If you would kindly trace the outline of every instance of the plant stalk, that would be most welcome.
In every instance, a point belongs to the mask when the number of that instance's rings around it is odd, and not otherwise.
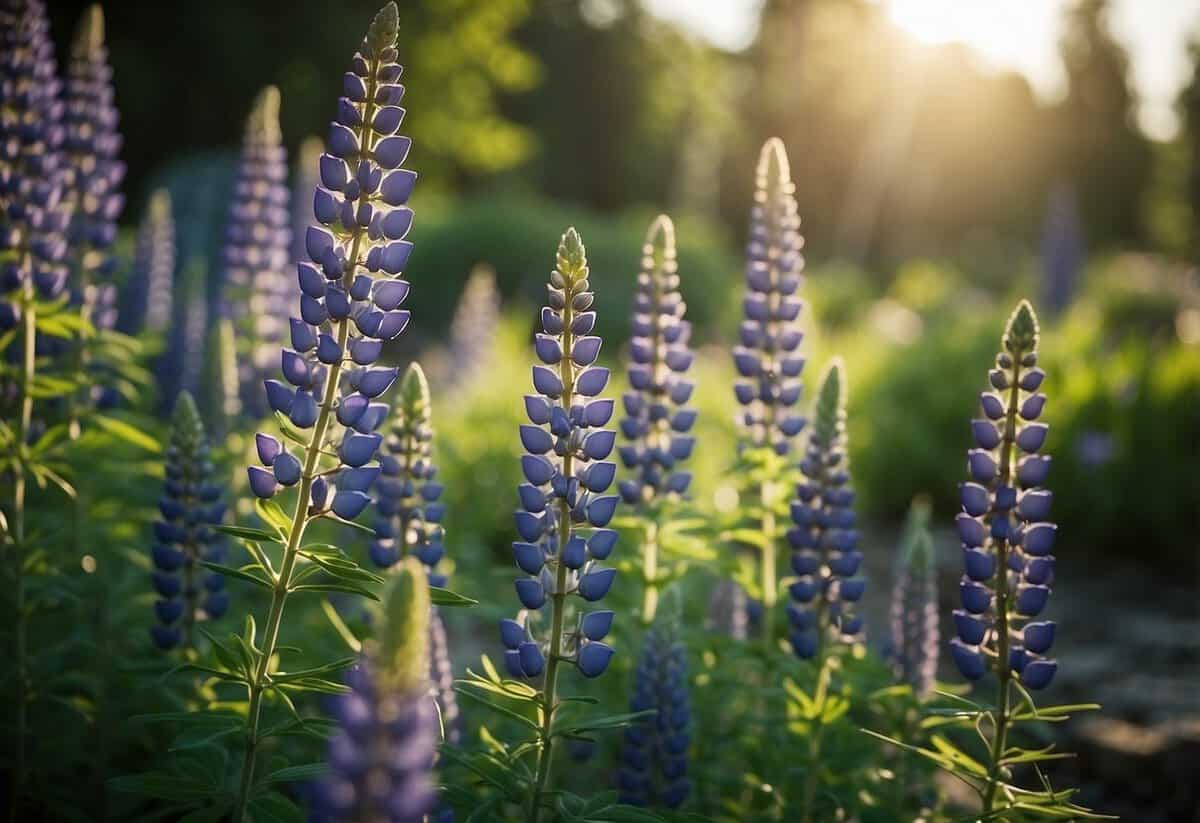
[[[644,625],[650,625],[654,619],[659,599],[658,568],[658,560],[659,546],[658,539],[659,527],[656,520],[648,520],[646,526],[643,547],[643,567],[644,585],[643,602],[641,615]]]
[[[761,583],[763,602],[762,620],[763,650],[768,657],[775,647],[774,626],[774,611],[778,598],[777,548],[775,541],[776,519],[773,507],[774,483],[765,480],[760,487],[760,502],[763,508],[761,526],[765,542],[762,552],[761,575]]]
[[[825,702],[827,695],[831,673],[831,655],[826,653],[827,646],[824,637],[829,628],[823,615],[819,620],[818,626],[819,636],[817,653],[821,662],[814,697],[814,702],[819,712],[812,722],[808,751],[808,769],[805,780],[802,823],[811,823],[815,818],[814,809],[819,782],[821,749],[823,744]]]

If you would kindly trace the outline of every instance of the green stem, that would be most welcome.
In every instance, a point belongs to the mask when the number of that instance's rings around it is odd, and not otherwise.
[[[770,481],[763,481],[760,490],[760,502],[763,508],[761,527],[765,542],[762,553],[761,574],[761,584],[763,601],[762,622],[762,629],[764,653],[768,656],[773,652],[775,646],[774,627],[774,611],[778,598],[777,550],[775,539],[776,525],[773,503],[774,487]]]
[[[832,656],[826,653],[826,645],[824,635],[828,628],[823,617],[818,624],[819,637],[817,653],[821,662],[814,697],[814,701],[818,713],[812,722],[808,751],[808,768],[804,785],[802,823],[810,823],[815,819],[814,810],[819,783],[821,751],[825,726],[823,719],[831,671],[830,661]]]
[[[654,619],[659,599],[658,578],[658,523],[654,520],[647,520],[643,549],[643,565],[644,587],[642,611],[641,616],[644,624],[650,625]]]
[[[1009,722],[1011,687],[1011,670],[1009,664],[1010,644],[1008,614],[1008,542],[1006,538],[997,541],[996,603],[997,627],[997,676],[998,680],[995,722],[985,794],[983,800],[983,811],[986,815],[994,810],[1000,780],[1001,760],[1006,749]],[[1001,447],[1001,461],[999,469],[999,487],[1009,486],[1011,476],[1013,449],[1016,433],[1016,417],[1018,405],[1021,351],[1014,351],[1010,392]],[[992,516],[1009,517],[1008,510],[996,511],[993,507]]]

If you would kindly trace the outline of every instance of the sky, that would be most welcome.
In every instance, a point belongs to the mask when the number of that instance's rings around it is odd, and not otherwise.
[[[932,43],[963,42],[973,49],[985,65],[1019,71],[1028,78],[1040,97],[1049,101],[1059,97],[1065,92],[1065,77],[1057,51],[1063,13],[1073,0],[878,0],[897,24],[917,39]],[[1168,140],[1178,130],[1178,119],[1173,109],[1175,98],[1192,71],[1187,54],[1188,38],[1200,32],[1200,0],[1111,0],[1110,29],[1130,54],[1134,88],[1139,100],[1138,119],[1143,130],[1152,137]],[[720,47],[736,50],[747,46],[755,37],[761,0],[644,0],[645,5],[658,16],[679,22]]]

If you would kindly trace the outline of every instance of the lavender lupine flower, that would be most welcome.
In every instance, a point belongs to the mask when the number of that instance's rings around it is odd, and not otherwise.
[[[741,420],[750,443],[755,446],[769,446],[781,455],[789,453],[791,440],[799,433],[806,421],[792,411],[801,395],[800,376],[806,360],[797,352],[803,336],[797,321],[803,302],[796,296],[804,263],[800,250],[804,242],[798,231],[800,222],[785,148],[778,138],[770,138],[763,146],[757,166],[755,201],[751,212],[746,271],[745,319],[740,328],[740,345],[733,349],[734,362],[741,379],[734,385],[737,399],[744,409]]]
[[[989,382],[995,391],[980,394],[983,417],[971,423],[976,448],[968,452],[969,481],[961,485],[960,496],[963,510],[956,521],[963,548],[965,572],[960,585],[962,608],[953,612],[958,636],[949,643],[956,664],[966,679],[978,680],[991,668],[1005,685],[1014,673],[1029,689],[1044,689],[1054,677],[1058,662],[1045,656],[1054,641],[1055,623],[1037,619],[1045,607],[1053,584],[1055,558],[1051,553],[1058,527],[1048,520],[1052,493],[1042,488],[1052,459],[1040,454],[1049,426],[1038,421],[1047,397],[1038,391],[1045,375],[1037,365],[1038,323],[1030,303],[1022,300],[1010,318]]]
[[[797,485],[797,500],[790,506],[794,526],[786,533],[792,549],[791,566],[797,578],[789,587],[792,602],[787,609],[791,628],[789,638],[797,656],[807,659],[819,656],[828,638],[848,640],[861,632],[863,620],[852,611],[865,590],[865,581],[858,574],[863,557],[856,547],[858,538],[846,449],[844,368],[840,360],[834,360],[823,375],[817,400],[815,424],[800,468],[806,479]]]
[[[36,298],[53,299],[62,293],[68,277],[66,231],[71,219],[71,203],[66,191],[65,162],[61,147],[65,132],[61,122],[64,108],[59,98],[61,85],[56,73],[55,57],[44,3],[40,0],[1,0],[0,5],[0,258],[0,333],[20,324],[24,305]]]
[[[169,192],[165,189],[158,189],[152,194],[146,211],[139,226],[136,238],[132,273],[123,298],[119,321],[120,330],[128,334],[138,334],[144,329],[154,334],[163,333],[171,319],[176,256],[174,223]]]
[[[400,277],[413,245],[404,240],[413,218],[406,204],[417,174],[401,167],[412,141],[396,133],[405,110],[399,107],[404,90],[398,83],[402,68],[396,63],[397,7],[391,2],[376,16],[344,82],[336,121],[330,126],[329,153],[320,156],[321,185],[315,191],[313,205],[317,224],[306,229],[306,251],[312,262],[299,263],[300,317],[291,319],[291,348],[283,349],[281,364],[285,381],[266,380],[267,404],[301,430],[313,430],[313,443],[338,457],[338,467],[316,474],[318,450],[309,448],[306,467],[274,437],[259,434],[259,456],[263,465],[248,468],[251,490],[261,498],[271,498],[281,486],[292,486],[304,479],[314,514],[330,512],[339,517],[352,520],[369,504],[368,490],[380,470],[370,464],[384,438],[375,432],[388,407],[374,400],[388,391],[398,372],[395,368],[375,366],[385,342],[396,338],[409,323],[409,311],[401,309],[411,285]]]
[[[1042,262],[1042,291],[1046,306],[1054,313],[1062,312],[1069,305],[1076,288],[1085,253],[1083,231],[1073,189],[1067,183],[1059,182],[1051,189],[1043,224],[1041,250]]]
[[[302,261],[307,257],[305,244],[307,228],[311,219],[311,194],[320,184],[320,158],[325,149],[323,141],[319,137],[309,136],[300,144],[295,167],[291,201],[291,231],[292,243],[291,259],[296,262]]]
[[[203,260],[198,258],[190,261],[182,273],[182,316],[177,328],[172,334],[172,343],[160,366],[160,384],[195,393],[200,393],[208,346],[208,302],[206,297],[208,270]]]
[[[496,286],[495,271],[489,266],[480,263],[472,269],[461,294],[451,324],[449,349],[446,356],[444,380],[448,394],[473,385],[476,377],[486,372],[494,354],[494,345],[500,318],[500,297]]]
[[[289,278],[291,236],[286,151],[281,142],[279,122],[280,95],[278,89],[269,85],[258,94],[247,120],[223,250],[224,278],[221,308],[222,317],[232,320],[237,349],[239,395],[250,412],[259,415],[266,410],[255,387],[270,374],[276,361],[275,348],[287,339],[287,306],[292,294]]]
[[[102,329],[112,328],[116,320],[114,287],[112,279],[116,263],[111,249],[117,233],[116,223],[125,202],[120,187],[126,168],[118,156],[123,140],[117,129],[119,117],[114,101],[111,69],[105,44],[104,19],[100,5],[93,5],[87,9],[79,24],[71,51],[65,86],[65,142],[67,196],[73,204],[73,216],[69,231],[70,252],[76,272],[73,289],[95,327]]]
[[[328,759],[333,774],[318,787],[311,819],[320,823],[339,821],[389,821],[393,823],[423,823],[438,799],[432,773],[438,739],[437,710],[430,696],[427,671],[430,601],[424,573],[417,559],[410,557],[400,562],[389,584],[379,641],[368,646],[362,661],[347,673],[348,693],[337,696],[333,713],[340,727],[330,743]]]
[[[722,633],[736,640],[745,640],[748,635],[750,621],[748,597],[744,589],[735,581],[728,579],[720,579],[711,592],[706,623],[707,629]]]
[[[691,474],[678,468],[691,454],[695,440],[687,434],[695,422],[696,412],[686,406],[695,384],[685,376],[694,356],[688,345],[692,326],[683,319],[686,308],[679,291],[673,222],[662,214],[650,225],[643,248],[642,267],[636,283],[628,375],[632,390],[623,395],[625,415],[620,428],[628,444],[618,449],[624,466],[635,474],[618,485],[624,502],[634,505],[649,505],[662,498],[683,496],[690,485]]]
[[[615,464],[605,461],[614,446],[615,432],[602,428],[611,419],[614,401],[598,397],[608,382],[609,370],[595,365],[602,340],[591,334],[596,321],[585,250],[578,233],[571,227],[563,236],[557,251],[557,267],[550,276],[548,305],[541,310],[543,333],[536,334],[535,351],[542,364],[533,366],[534,395],[525,395],[525,409],[531,424],[520,426],[520,438],[526,454],[520,460],[526,481],[517,489],[521,507],[514,515],[520,540],[513,543],[515,563],[526,574],[515,582],[517,595],[525,610],[536,611],[552,599],[553,625],[563,627],[567,596],[575,595],[587,602],[601,601],[611,586],[617,570],[599,565],[611,555],[618,534],[607,527],[619,498],[602,494],[614,480]],[[570,659],[587,678],[601,675],[614,651],[601,640],[607,635],[614,614],[609,610],[581,614],[577,631],[565,638],[552,630],[544,643],[534,640],[527,628],[511,620],[502,621],[501,634],[509,670],[516,676],[538,677],[550,659],[547,681],[553,681],[559,660]],[[548,685],[549,704],[553,705],[554,686]]]
[[[910,685],[917,696],[923,698],[932,693],[938,664],[939,644],[935,550],[927,528],[930,507],[926,501],[915,501],[910,511],[897,561],[890,613],[891,633],[889,654],[897,680]]]
[[[215,473],[203,424],[191,395],[183,391],[176,401],[166,453],[164,493],[159,502],[160,519],[153,525],[154,543],[151,549],[154,588],[161,598],[154,603],[158,622],[150,632],[157,648],[167,650],[179,645],[191,646],[192,628],[197,610],[202,609],[209,618],[218,618],[227,611],[229,603],[223,574],[204,571],[199,561],[223,563],[224,547],[222,539],[211,527],[222,522],[225,512],[221,486],[213,481]]]
[[[618,777],[619,800],[623,803],[639,806],[680,807],[691,792],[691,784],[687,777],[687,752],[690,742],[691,713],[687,685],[687,665],[685,648],[680,640],[680,617],[677,598],[671,598],[676,607],[663,609],[645,638],[642,654],[634,675],[634,692],[630,704],[631,712],[656,710],[656,715],[638,720],[625,730]]]
[[[460,712],[454,686],[454,675],[445,626],[438,609],[433,607],[430,614],[429,633],[430,686],[439,710],[444,737],[450,743],[458,743],[461,737],[461,723]]]
[[[442,521],[445,507],[439,500],[443,487],[435,479],[437,468],[432,459],[432,410],[429,386],[421,366],[414,361],[404,373],[393,410],[391,429],[385,445],[387,454],[380,459],[382,476],[377,485],[378,513],[375,523],[376,539],[369,545],[369,554],[376,565],[386,568],[412,553],[427,566],[431,585],[444,586],[447,578],[436,570],[444,554]]]

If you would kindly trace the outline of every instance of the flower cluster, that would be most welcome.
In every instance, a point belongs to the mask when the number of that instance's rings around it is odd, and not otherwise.
[[[214,470],[202,421],[191,395],[185,391],[177,398],[166,455],[164,493],[159,502],[160,520],[153,525],[154,540],[151,555],[154,567],[153,584],[160,597],[154,605],[158,622],[151,631],[154,644],[165,651],[182,643],[190,646],[192,627],[197,609],[202,608],[209,618],[218,618],[228,610],[229,598],[224,589],[225,579],[220,573],[202,571],[199,561],[223,562],[224,546],[219,534],[211,527],[223,521],[226,505],[221,501],[222,487],[213,482]]]
[[[454,675],[445,626],[438,609],[433,607],[430,614],[429,631],[429,671],[431,692],[437,704],[445,739],[452,743],[457,743],[461,737],[461,721],[457,698],[454,688]]]
[[[526,453],[520,460],[526,481],[517,488],[521,507],[514,515],[520,541],[512,543],[516,565],[526,574],[514,583],[523,608],[536,612],[552,597],[558,626],[568,594],[589,602],[599,601],[608,593],[617,572],[598,563],[611,555],[618,534],[607,527],[619,498],[602,494],[614,480],[615,464],[604,461],[614,448],[615,432],[602,428],[613,416],[614,401],[598,398],[610,378],[607,368],[595,366],[602,340],[590,334],[595,323],[585,249],[573,227],[562,236],[548,287],[549,299],[541,314],[543,332],[536,335],[535,351],[542,364],[533,366],[533,384],[537,394],[524,396],[529,423],[520,427],[520,438]],[[607,666],[614,651],[602,641],[612,623],[612,611],[582,614],[577,631],[570,636],[575,650],[568,655],[586,677],[599,676]],[[560,636],[550,637],[548,651],[530,638],[526,627],[507,619],[500,624],[508,665],[514,675],[537,676],[543,670],[546,650],[552,657],[569,659],[559,647]]]
[[[170,194],[166,189],[158,189],[151,196],[147,210],[138,228],[135,244],[132,274],[122,301],[121,330],[129,334],[136,334],[145,329],[152,333],[161,333],[167,328],[171,316],[176,257],[175,233]]]
[[[279,124],[280,95],[278,89],[269,85],[258,94],[247,120],[223,248],[224,277],[221,312],[232,322],[238,350],[238,393],[252,412],[262,413],[260,396],[254,389],[273,367],[275,347],[286,339],[287,304],[292,295],[288,276],[291,234],[287,177],[287,156]]]
[[[890,656],[897,680],[910,685],[918,697],[929,696],[934,688],[939,650],[939,632],[937,602],[936,569],[934,546],[927,529],[929,514],[928,502],[918,501],[912,507],[897,561],[897,568],[890,609],[891,636],[890,641]]]
[[[45,4],[40,0],[0,3],[0,259],[0,332],[16,326],[21,321],[21,309],[12,293],[24,290],[26,298],[53,299],[63,292],[68,277],[66,232],[71,218],[70,198],[66,196],[65,159],[61,151],[65,131],[62,125],[63,107]]]
[[[437,469],[432,460],[432,443],[431,404],[429,387],[422,368],[415,361],[405,371],[393,411],[391,431],[385,445],[387,454],[380,459],[382,477],[377,485],[378,515],[374,524],[376,538],[369,546],[370,557],[379,567],[390,567],[402,557],[413,554],[427,566],[431,585],[444,586],[447,578],[435,570],[444,553],[442,519],[445,507],[439,501],[443,488],[435,479]]]
[[[451,392],[470,385],[475,377],[486,370],[493,351],[493,346],[500,321],[500,298],[496,285],[494,269],[481,263],[472,269],[455,310],[450,329],[450,341],[444,378],[447,390]]]
[[[740,418],[752,446],[768,446],[781,456],[789,453],[791,440],[804,427],[804,418],[792,412],[800,397],[802,387],[799,379],[806,360],[797,352],[803,336],[797,321],[803,302],[795,295],[801,283],[803,241],[798,231],[800,222],[786,154],[781,141],[773,137],[763,146],[756,171],[755,201],[751,212],[746,270],[747,293],[744,298],[744,320],[740,327],[740,344],[733,349],[734,362],[741,379],[735,383],[735,394],[744,411]]]
[[[330,742],[328,760],[333,774],[318,786],[314,806],[313,821],[391,821],[395,823],[423,823],[436,804],[436,790],[432,775],[438,739],[437,709],[428,692],[427,657],[430,605],[428,590],[420,564],[413,558],[403,560],[391,579],[379,641],[371,645],[360,663],[347,672],[346,683],[351,690],[335,698],[334,714],[340,729]]]
[[[307,228],[306,249],[311,262],[299,263],[300,318],[291,318],[291,348],[282,351],[282,369],[286,382],[266,380],[267,404],[301,430],[313,430],[312,439],[319,449],[337,452],[340,467],[314,476],[317,448],[307,452],[314,465],[304,466],[272,437],[259,436],[259,456],[263,464],[248,469],[252,491],[261,498],[273,497],[278,488],[304,481],[315,514],[329,509],[345,520],[356,517],[369,503],[367,491],[380,469],[369,464],[384,439],[374,431],[386,416],[387,404],[372,402],[393,384],[398,369],[374,366],[385,342],[396,338],[408,324],[410,312],[401,309],[411,285],[399,277],[413,245],[405,240],[414,214],[405,206],[417,174],[402,168],[411,140],[396,133],[405,110],[397,106],[403,95],[395,45],[399,14],[393,2],[377,15],[344,80],[336,121],[331,126],[327,153],[320,157],[321,184],[314,193],[314,214],[319,225]],[[331,433],[330,416],[345,430]]]
[[[640,719],[625,730],[618,781],[619,801],[632,805],[677,808],[686,800],[692,788],[687,776],[687,752],[690,741],[690,725],[691,717],[687,687],[687,666],[685,649],[679,638],[679,609],[662,609],[653,627],[647,632],[641,657],[634,674],[634,692],[630,704],[631,712],[655,710],[655,716]]]
[[[1036,620],[1046,606],[1054,576],[1053,548],[1057,527],[1048,520],[1052,496],[1043,486],[1052,458],[1038,454],[1046,439],[1048,425],[1036,421],[1044,409],[1046,396],[1038,391],[1045,375],[1037,365],[1038,324],[1031,305],[1023,300],[1010,318],[994,368],[988,374],[993,391],[980,394],[983,417],[971,422],[975,448],[968,452],[969,481],[960,488],[962,511],[955,520],[963,550],[964,572],[960,585],[962,608],[953,612],[958,636],[951,640],[951,653],[962,674],[972,681],[981,678],[990,667],[1003,677],[1000,666],[1005,665],[1030,689],[1042,689],[1052,681],[1058,662],[1045,657],[1055,638],[1055,623]]]
[[[65,138],[63,146],[66,162],[67,195],[73,203],[73,216],[69,231],[69,239],[77,279],[73,286],[80,301],[87,307],[93,323],[97,328],[112,328],[116,319],[114,286],[111,281],[116,262],[111,252],[117,233],[116,223],[125,202],[119,188],[126,170],[118,155],[123,141],[117,129],[119,117],[114,101],[111,69],[105,44],[103,14],[99,5],[91,5],[85,13],[79,25],[70,55],[65,85]]]
[[[806,479],[797,485],[797,498],[790,507],[794,526],[786,533],[792,549],[791,566],[797,578],[788,588],[793,602],[788,606],[791,645],[798,656],[806,659],[818,654],[827,635],[849,638],[860,633],[864,621],[852,611],[865,591],[865,580],[857,575],[864,556],[856,548],[858,538],[848,466],[845,426],[845,398],[842,363],[835,359],[822,378],[817,400],[815,424],[800,468]]]
[[[642,265],[636,283],[628,375],[632,390],[622,396],[626,416],[620,423],[622,435],[630,442],[618,449],[624,466],[636,475],[618,484],[623,501],[630,504],[648,504],[666,495],[684,495],[690,484],[692,474],[678,469],[678,464],[689,457],[696,441],[688,434],[696,419],[696,411],[684,406],[690,398],[695,384],[684,376],[691,365],[694,356],[688,347],[691,325],[683,319],[686,308],[679,291],[680,278],[677,272],[674,227],[668,216],[660,214],[650,226],[643,249]]]

